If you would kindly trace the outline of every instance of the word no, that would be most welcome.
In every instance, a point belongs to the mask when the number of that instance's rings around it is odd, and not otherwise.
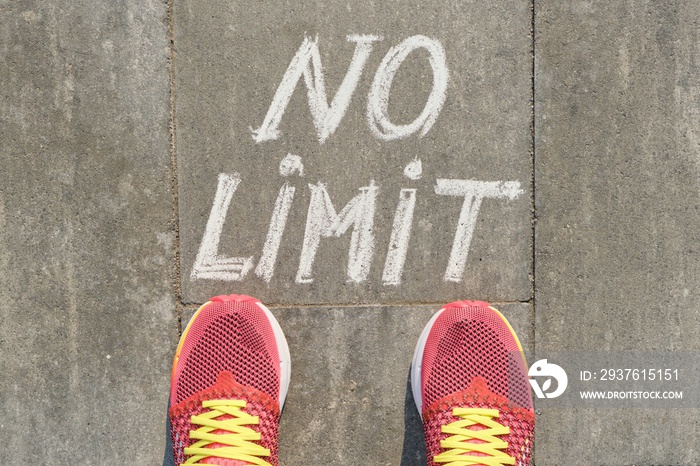
[[[448,78],[445,50],[438,40],[415,34],[389,50],[377,69],[368,95],[366,116],[370,130],[377,138],[387,141],[403,138],[419,131],[422,138],[435,123],[445,101]],[[345,77],[329,105],[326,91],[324,73],[317,38],[305,37],[301,45],[284,74],[267,113],[260,127],[252,130],[253,138],[257,143],[277,139],[280,135],[279,126],[286,108],[302,75],[307,89],[308,102],[319,142],[322,143],[333,134],[344,116],[375,42],[383,39],[379,36],[369,35],[349,35],[347,40],[356,44],[354,53]],[[400,66],[410,53],[418,49],[425,49],[429,55],[428,59],[433,72],[433,86],[422,112],[413,122],[402,125],[391,123],[388,113],[388,104],[393,80]]]
[[[374,254],[375,244],[374,230],[375,210],[378,188],[372,179],[368,185],[359,188],[359,193],[338,212],[333,203],[325,183],[309,184],[310,197],[302,246],[295,282],[301,284],[314,282],[313,267],[319,245],[324,238],[339,237],[351,230],[346,276],[350,282],[362,283],[368,278]],[[234,194],[242,180],[238,173],[221,173],[211,211],[191,275],[191,279],[210,279],[228,281],[242,281],[255,266],[254,274],[268,283],[273,278],[277,255],[287,223],[288,214],[294,199],[296,188],[287,181],[282,185],[277,196],[263,248],[256,266],[254,257],[227,257],[218,253],[223,228]],[[460,282],[463,276],[469,249],[481,203],[485,199],[516,198],[523,192],[518,181],[482,181],[458,179],[437,179],[433,190],[437,195],[459,197],[463,199],[451,251],[443,279],[452,282]],[[404,188],[400,190],[382,276],[384,285],[400,285],[412,230],[417,190],[413,188]],[[280,163],[280,175],[287,176],[296,173],[303,176],[303,166],[299,157],[290,154]],[[404,174],[413,181],[421,176],[420,160],[416,159],[405,168]]]

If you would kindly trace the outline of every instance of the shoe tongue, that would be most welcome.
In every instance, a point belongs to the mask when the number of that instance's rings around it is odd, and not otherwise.
[[[242,385],[235,380],[233,374],[229,371],[223,371],[218,374],[217,379],[215,384],[199,392],[192,395],[171,408],[171,415],[175,415],[179,414],[184,410],[190,410],[201,406],[202,401],[206,400],[223,399],[239,399],[247,401],[269,398],[266,394],[254,388]]]
[[[211,391],[222,392],[229,392],[233,393],[238,391],[238,389],[242,387],[240,384],[235,381],[233,374],[229,371],[223,371],[218,374],[216,383],[211,387],[204,392],[206,393]]]
[[[221,458],[210,458],[204,459],[199,461],[199,464],[206,464],[222,466],[250,466],[251,463],[236,460]]]
[[[467,389],[467,392],[471,392],[475,394],[483,394],[481,395],[489,394],[494,393],[490,390],[489,390],[487,381],[483,377],[479,376],[475,376],[472,380]]]
[[[476,375],[467,389],[467,393],[478,396],[484,396],[493,393],[488,388],[487,381],[482,377]],[[474,424],[467,429],[474,431],[484,430],[488,427],[478,424]],[[487,457],[490,456],[480,452],[469,452],[467,456],[482,457]],[[467,441],[467,443],[482,444],[487,442],[477,439],[472,439]]]
[[[216,383],[211,387],[202,393],[203,396],[209,399],[220,398],[224,399],[229,398],[239,397],[246,388],[239,384],[235,380],[232,373],[228,371],[223,371],[218,376]],[[199,461],[200,464],[207,464],[221,466],[249,466],[251,463],[243,461],[224,458],[210,457]],[[216,443],[208,446],[212,451],[215,455],[216,448],[225,447],[226,445]],[[225,434],[229,432],[223,430],[219,430],[211,432],[215,434]],[[220,420],[224,420],[232,418],[234,416],[225,415],[218,418]]]

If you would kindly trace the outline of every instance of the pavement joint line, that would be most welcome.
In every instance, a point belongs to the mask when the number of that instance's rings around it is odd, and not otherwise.
[[[299,308],[367,308],[390,307],[425,306],[434,306],[438,308],[453,301],[441,301],[439,302],[406,302],[384,303],[319,303],[309,304],[287,303],[263,303],[268,309]],[[533,304],[531,300],[525,301],[509,301],[488,301],[489,304],[497,307],[502,305]],[[196,310],[205,303],[179,303],[183,310]]]
[[[173,0],[168,0],[168,29],[169,53],[168,57],[169,87],[169,102],[170,106],[169,119],[170,152],[171,160],[171,187],[173,199],[173,213],[172,226],[174,233],[173,270],[173,288],[176,295],[176,326],[179,335],[182,331],[182,319],[183,309],[181,285],[180,262],[180,243],[179,220],[179,195],[176,130],[175,72],[174,27],[174,13]]]
[[[536,0],[531,0],[531,23],[530,27],[531,31],[531,116],[530,126],[531,138],[531,145],[530,154],[532,163],[531,176],[531,200],[532,204],[531,211],[532,218],[531,231],[531,277],[530,281],[531,287],[530,297],[531,305],[531,338],[533,349],[535,349],[535,340],[536,298],[536,230],[537,222],[536,199],[536,101],[536,5]]]

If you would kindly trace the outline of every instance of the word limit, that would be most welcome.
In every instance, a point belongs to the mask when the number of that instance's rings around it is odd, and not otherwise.
[[[359,193],[340,210],[336,209],[325,183],[307,184],[310,192],[304,235],[295,282],[299,284],[314,282],[313,267],[320,243],[324,238],[339,237],[350,232],[350,238],[346,274],[349,282],[361,283],[367,280],[374,257],[376,239],[374,235],[375,209],[378,191],[375,181],[371,180],[367,185],[359,188]],[[224,224],[234,196],[242,180],[238,173],[221,173],[218,177],[218,185],[203,238],[191,274],[191,279],[209,279],[227,281],[242,281],[253,269],[256,276],[268,283],[272,280],[277,256],[287,224],[287,218],[295,196],[296,187],[287,182],[280,187],[272,213],[264,245],[256,264],[256,257],[227,257],[218,253]],[[458,282],[462,280],[471,241],[482,202],[486,199],[515,199],[523,193],[518,181],[484,181],[457,179],[435,179],[434,191],[436,195],[462,198],[462,206],[456,228],[453,242],[443,279],[447,281]],[[394,216],[382,277],[384,285],[400,285],[410,242],[417,193],[416,189],[405,188],[400,190]],[[288,160],[291,155],[280,164],[280,173],[284,176],[303,169],[300,163],[296,166]],[[411,174],[409,165],[405,173]]]

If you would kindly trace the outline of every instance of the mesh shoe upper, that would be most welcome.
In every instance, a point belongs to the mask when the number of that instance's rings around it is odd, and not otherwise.
[[[474,408],[499,410],[495,421],[507,428],[508,433],[497,437],[508,443],[503,451],[513,458],[514,463],[485,462],[463,464],[515,464],[528,465],[534,434],[534,411],[527,374],[527,368],[518,339],[503,316],[484,302],[460,301],[446,305],[427,326],[417,348],[413,369],[421,372],[412,374],[415,399],[422,410],[429,464],[435,466],[434,458],[445,451],[444,442],[449,436],[444,430],[445,426],[460,421],[459,417],[454,415],[454,408]],[[483,426],[473,425],[470,430],[487,429]],[[478,452],[469,452],[468,456],[484,456]],[[466,440],[475,443],[484,443],[479,440]]]
[[[267,309],[256,298],[240,295],[214,297],[198,310],[183,333],[173,365],[169,412],[174,461],[181,465],[188,457],[184,450],[196,443],[191,433],[202,426],[194,424],[192,417],[210,411],[202,405],[213,400],[243,400],[246,406],[240,409],[242,416],[257,416],[256,423],[243,428],[260,433],[260,439],[255,442],[271,452],[263,460],[277,466],[277,433],[280,410],[285,398],[289,375],[288,348],[279,326]],[[239,466],[251,462],[213,457],[200,460],[202,464],[216,464],[224,466]],[[214,450],[222,445],[213,442],[205,447]],[[216,421],[225,421],[232,416],[222,415]],[[229,434],[215,429],[211,434]]]

